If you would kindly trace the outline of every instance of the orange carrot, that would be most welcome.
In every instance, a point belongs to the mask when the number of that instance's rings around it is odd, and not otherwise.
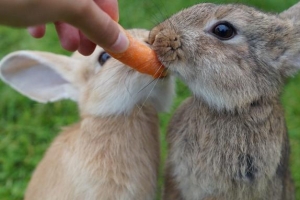
[[[111,56],[123,63],[131,67],[137,71],[141,73],[143,73],[151,75],[155,78],[159,78],[165,76],[166,76],[165,69],[165,68],[158,59],[156,53],[150,47],[134,38],[126,31],[125,32],[129,41],[129,45],[128,49],[124,52],[120,53],[116,53],[108,52]]]

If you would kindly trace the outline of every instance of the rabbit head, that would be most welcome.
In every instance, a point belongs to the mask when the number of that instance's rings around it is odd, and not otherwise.
[[[102,115],[123,114],[129,113],[137,105],[150,104],[159,111],[164,111],[170,107],[172,98],[174,91],[172,77],[168,77],[154,80],[151,76],[140,73],[112,58],[102,48],[98,47],[91,56],[83,56],[76,51],[71,57],[44,52],[28,51],[20,51],[12,53],[3,58],[0,64],[0,73],[2,80],[21,93],[36,101],[41,102],[56,101],[62,99],[70,99],[78,101],[79,106],[82,114]],[[136,29],[128,31],[134,36],[145,43],[149,32],[145,30]]]
[[[266,14],[253,8],[242,5],[229,5],[199,4],[183,10],[163,22],[151,30],[149,40],[164,65],[173,73],[185,81],[195,96],[206,102],[212,109],[229,111],[246,107],[252,103],[273,98],[278,96],[284,83],[285,77],[295,74],[300,69],[300,23],[299,4],[279,15]]]

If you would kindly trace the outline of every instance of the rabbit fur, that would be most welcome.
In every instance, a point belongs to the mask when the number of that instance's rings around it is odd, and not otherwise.
[[[219,5],[206,3],[196,5],[178,12],[155,27],[151,30],[149,42],[157,53],[158,57],[171,73],[183,80],[192,92],[193,96],[189,98],[177,109],[170,122],[167,135],[168,147],[168,154],[165,173],[166,178],[163,199],[168,200],[294,200],[294,188],[289,169],[289,159],[290,149],[283,109],[279,99],[286,78],[295,74],[300,68],[300,3],[280,14],[264,13],[254,8],[238,4]],[[223,34],[219,35],[220,29]]]
[[[141,74],[104,54],[104,50],[98,47],[92,55],[85,57],[76,52],[70,57],[45,52],[25,51],[19,51],[8,55],[0,62],[1,79],[18,91],[32,99],[41,102],[57,101],[63,99],[72,99],[78,102],[81,119],[77,124],[65,128],[55,139],[34,172],[27,189],[25,196],[25,200],[84,200],[150,200],[155,197],[158,169],[160,157],[159,152],[159,124],[157,112],[166,111],[171,104],[174,93],[173,77],[169,77],[154,80],[150,75]],[[147,42],[149,31],[138,29],[128,31],[140,41]]]

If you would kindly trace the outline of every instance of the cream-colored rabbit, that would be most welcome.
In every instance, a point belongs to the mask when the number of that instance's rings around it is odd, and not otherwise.
[[[78,101],[81,118],[80,122],[65,129],[54,141],[33,174],[25,195],[25,200],[149,200],[155,197],[156,186],[159,161],[159,124],[157,111],[164,111],[170,106],[174,91],[172,78],[168,77],[154,80],[151,76],[139,73],[115,60],[99,47],[91,56],[85,57],[77,53],[70,57],[42,52],[22,51],[13,53],[5,57],[0,64],[1,75],[3,80],[18,91],[31,98],[40,102],[56,101],[62,99],[69,98]],[[130,30],[131,34],[142,41],[146,41],[148,37],[148,31],[142,30]]]
[[[241,5],[226,5],[200,4],[183,10],[161,23],[150,32],[150,42],[157,53],[159,58],[170,72],[181,78],[191,89],[193,96],[185,101],[175,113],[170,123],[167,137],[169,148],[169,154],[167,160],[164,200],[294,200],[294,189],[289,170],[289,143],[284,116],[284,112],[280,103],[280,94],[286,77],[295,74],[300,68],[300,2],[297,5],[279,15],[266,14],[253,8]]]

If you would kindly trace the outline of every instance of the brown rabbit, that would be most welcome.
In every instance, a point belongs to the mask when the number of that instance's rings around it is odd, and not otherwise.
[[[174,15],[157,26],[150,32],[150,42],[157,53],[159,58],[171,73],[175,74],[187,84],[193,93],[193,97],[188,98],[175,113],[169,125],[167,137],[169,152],[167,160],[165,189],[163,199],[168,200],[294,200],[294,189],[289,169],[289,144],[283,110],[279,97],[286,77],[295,74],[300,68],[300,2],[297,5],[279,15],[265,14],[253,8],[241,5],[225,5],[201,4],[185,9]]]
[[[42,102],[54,101],[66,98],[78,100],[81,118],[80,122],[67,128],[57,137],[36,169],[29,184],[25,197],[26,200],[141,200],[152,200],[155,196],[159,159],[159,124],[157,111],[164,111],[170,106],[174,91],[172,78],[168,77],[155,80],[149,75],[141,74],[113,59],[99,47],[91,56],[85,57],[77,53],[70,57],[42,52],[22,51],[13,53],[5,57],[0,64],[1,75],[3,80],[20,92],[35,100]],[[131,34],[140,40],[146,42],[149,32],[144,30],[130,30]]]

